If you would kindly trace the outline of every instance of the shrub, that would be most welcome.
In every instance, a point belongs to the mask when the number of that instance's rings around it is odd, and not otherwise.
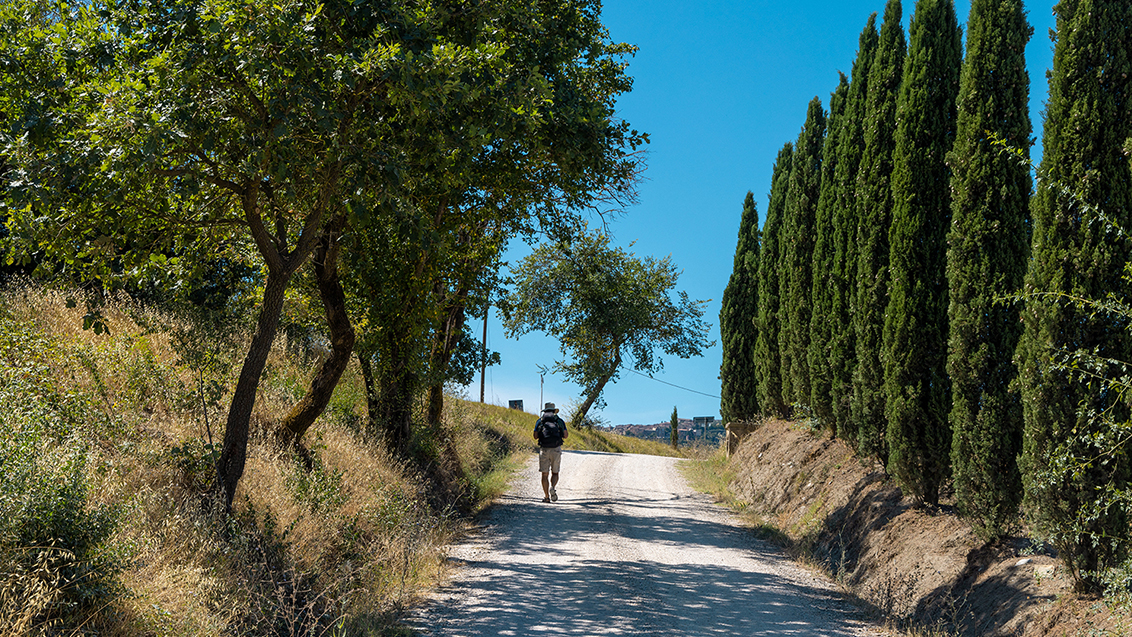
[[[101,418],[84,396],[55,391],[45,360],[58,353],[50,340],[33,335],[28,326],[0,319],[0,354],[6,360],[0,379],[0,437],[0,489],[0,634],[19,634],[32,628],[81,622],[114,594],[114,574],[117,567],[105,545],[114,528],[115,520],[113,509],[92,507],[88,501],[87,471],[90,454],[83,430]]]

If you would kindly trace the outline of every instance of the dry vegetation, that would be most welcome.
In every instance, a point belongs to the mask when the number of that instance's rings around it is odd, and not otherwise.
[[[532,415],[450,398],[442,432],[415,441],[412,461],[395,460],[363,435],[364,390],[357,370],[348,371],[323,418],[305,440],[307,457],[276,447],[269,431],[302,391],[317,362],[279,339],[262,382],[253,421],[256,432],[231,518],[216,513],[206,496],[212,483],[226,395],[238,366],[239,346],[197,325],[121,300],[108,312],[108,336],[83,330],[83,310],[68,307],[68,294],[26,286],[7,291],[0,300],[0,401],[0,609],[0,635],[397,635],[397,614],[442,574],[444,547],[459,535],[470,517],[504,489],[513,471],[531,449]],[[568,447],[609,451],[664,452],[661,445],[583,430],[570,438]]]

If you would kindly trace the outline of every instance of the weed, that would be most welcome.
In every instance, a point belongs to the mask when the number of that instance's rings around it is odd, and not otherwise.
[[[309,451],[309,463],[296,455],[292,454],[290,470],[286,478],[286,485],[297,502],[302,503],[315,513],[324,513],[339,508],[345,503],[347,496],[342,487],[343,471],[326,466],[320,457],[319,448],[325,445],[318,443]]]
[[[219,444],[204,441],[200,439],[191,439],[181,445],[170,448],[168,453],[172,461],[183,473],[186,487],[197,493],[207,493],[215,483],[217,477],[216,466],[221,450]]]
[[[0,483],[0,614],[23,626],[49,626],[87,616],[116,593],[114,575],[119,567],[104,545],[118,520],[112,507],[89,507],[87,478],[88,448],[81,440],[71,437],[58,442],[40,428],[20,426],[9,418],[0,418],[0,462],[5,468]],[[3,634],[19,634],[14,630]]]

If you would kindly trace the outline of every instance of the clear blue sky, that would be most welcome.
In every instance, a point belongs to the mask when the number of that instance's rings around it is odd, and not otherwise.
[[[664,356],[664,370],[651,380],[627,371],[603,392],[608,405],[599,415],[610,424],[643,424],[667,421],[675,405],[682,417],[719,416],[721,350],[718,332],[720,301],[732,269],[742,202],[748,189],[755,194],[761,221],[765,215],[772,165],[779,148],[799,135],[809,100],[818,95],[828,110],[829,95],[837,85],[839,70],[849,75],[862,28],[872,11],[882,20],[885,0],[794,1],[768,0],[607,0],[602,17],[614,40],[635,44],[640,50],[628,66],[635,88],[617,102],[620,116],[652,136],[645,180],[640,186],[640,201],[610,226],[618,246],[629,246],[636,255],[669,256],[683,271],[678,287],[696,299],[710,299],[706,311],[716,345],[699,358],[687,360]],[[501,353],[502,364],[486,371],[486,402],[503,405],[521,398],[527,411],[536,412],[540,397],[538,368],[561,357],[557,342],[536,333],[508,341],[494,312],[488,324],[488,347]],[[1037,143],[1031,151],[1036,161],[1040,156],[1041,114],[1048,92],[1045,74],[1051,63],[1052,0],[1025,2],[1035,32],[1026,50],[1031,83],[1031,111]],[[555,375],[545,376],[544,399],[562,406],[579,400],[580,388]],[[958,0],[955,9],[965,24],[971,1]],[[529,252],[519,244],[507,254],[512,263]],[[904,0],[905,33],[915,2]],[[479,399],[478,375],[467,396]]]

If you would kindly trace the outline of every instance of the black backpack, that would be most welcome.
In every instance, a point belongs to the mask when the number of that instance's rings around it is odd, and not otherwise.
[[[557,447],[562,445],[564,436],[565,427],[565,423],[559,416],[555,415],[548,418],[540,418],[536,424],[535,430],[538,436],[540,446],[545,447]]]

